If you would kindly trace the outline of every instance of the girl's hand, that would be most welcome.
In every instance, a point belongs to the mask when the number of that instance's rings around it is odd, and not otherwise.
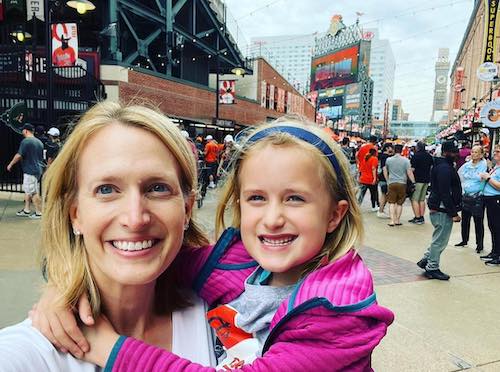
[[[480,172],[479,175],[482,180],[486,179],[490,177],[490,174],[485,172]]]
[[[59,295],[55,287],[47,284],[39,301],[28,314],[32,321],[32,325],[36,328],[58,349],[62,352],[69,352],[80,359],[89,349],[89,345],[78,326],[74,314],[70,308],[61,308],[56,306]],[[93,325],[94,321],[91,313],[89,301],[84,294],[78,302],[79,315],[83,323],[89,326]]]
[[[119,337],[110,322],[104,315],[100,315],[93,327],[83,326],[82,330],[86,338],[90,344],[90,351],[86,352],[82,359],[89,362],[104,368],[114,346]]]

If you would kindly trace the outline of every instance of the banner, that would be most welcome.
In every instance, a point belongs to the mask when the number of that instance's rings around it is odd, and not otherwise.
[[[25,10],[25,0],[4,0],[5,4],[5,14],[7,14],[10,10],[14,10],[14,9],[24,14]]]
[[[260,99],[261,103],[261,107],[265,108],[266,106],[266,98],[267,88],[267,84],[265,81],[261,81],[261,95]]]
[[[44,4],[43,0],[31,0],[27,1],[27,21],[31,20],[34,16],[38,19],[42,21],[44,21]]]
[[[65,23],[61,24],[51,24],[52,32],[52,62],[53,66],[63,67],[64,66],[74,66],[78,56],[78,42],[77,27],[76,23]]]
[[[0,21],[3,21],[4,20],[3,5],[3,0],[0,0]]]
[[[287,114],[288,113],[291,113],[292,101],[292,93],[289,91],[287,91],[286,109]]]
[[[277,111],[281,113],[284,113],[285,111],[285,95],[286,91],[284,89],[278,88],[278,96]]]
[[[25,77],[26,81],[31,82],[33,82],[33,56],[32,52],[28,51],[26,51],[25,54]]]
[[[453,109],[458,110],[460,110],[461,106],[461,101],[463,85],[464,73],[464,68],[462,67],[457,67],[455,71],[454,84],[454,90]]]
[[[497,24],[498,4],[498,0],[484,0],[485,10],[485,28],[484,37],[485,53],[483,62],[494,62],[494,55],[497,47],[496,45],[497,33],[498,29]]]
[[[270,85],[269,98],[269,109],[274,110],[274,103],[275,87],[274,85]]]
[[[219,103],[222,104],[234,104],[235,102],[235,80],[221,80],[223,81],[219,81]]]

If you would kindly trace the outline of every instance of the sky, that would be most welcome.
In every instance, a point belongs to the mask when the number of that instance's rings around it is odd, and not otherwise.
[[[229,17],[235,20],[239,30],[237,36],[240,47],[254,37],[287,35],[310,34],[317,32],[324,32],[329,28],[330,19],[333,14],[341,14],[346,25],[353,24],[356,20],[356,12],[364,13],[360,19],[360,25],[364,28],[378,28],[380,39],[389,39],[396,61],[394,99],[402,99],[403,109],[410,114],[410,120],[431,120],[435,72],[434,68],[439,48],[446,47],[450,49],[450,61],[452,66],[457,54],[473,8],[474,0],[339,0],[225,0],[229,13]]]

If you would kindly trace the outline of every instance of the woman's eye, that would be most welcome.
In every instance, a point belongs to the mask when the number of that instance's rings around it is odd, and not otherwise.
[[[149,191],[151,192],[160,193],[164,193],[170,191],[169,187],[167,185],[163,184],[155,184],[151,186]]]
[[[263,201],[264,199],[264,197],[260,195],[252,195],[247,198],[247,201]]]
[[[101,194],[105,195],[110,194],[114,191],[113,187],[110,185],[101,185],[96,188],[96,192],[97,194]]]

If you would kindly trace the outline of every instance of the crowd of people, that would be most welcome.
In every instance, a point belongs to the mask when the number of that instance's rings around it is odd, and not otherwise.
[[[426,205],[428,206],[430,221],[434,228],[431,244],[417,265],[425,270],[425,275],[433,279],[448,280],[449,276],[440,270],[440,257],[450,238],[453,222],[461,222],[461,240],[455,247],[464,247],[468,245],[471,218],[474,222],[477,254],[484,251],[484,218],[485,210],[488,217],[488,227],[492,236],[490,253],[479,256],[488,266],[500,266],[500,224],[494,216],[500,216],[500,175],[498,171],[500,164],[499,145],[495,146],[492,158],[488,159],[490,144],[488,129],[481,129],[480,140],[472,146],[471,141],[464,141],[460,144],[456,141],[446,141],[438,145],[427,145],[421,141],[408,144],[387,141],[383,142],[373,135],[366,143],[352,142],[347,136],[340,140],[344,154],[351,160],[351,172],[358,183],[358,203],[362,203],[367,191],[370,191],[371,211],[377,212],[377,217],[389,220],[388,227],[402,226],[401,218],[404,202],[409,197],[414,216],[407,223],[421,225],[426,222],[425,217]],[[384,208],[389,205],[388,211]]]

